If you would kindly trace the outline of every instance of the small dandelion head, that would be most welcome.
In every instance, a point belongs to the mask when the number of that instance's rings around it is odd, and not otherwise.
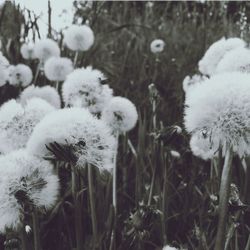
[[[1,199],[0,210],[1,219],[0,224],[0,232],[4,233],[7,228],[9,229],[18,230],[21,225],[23,225],[25,214],[29,213],[34,209],[49,209],[53,207],[57,199],[59,187],[58,177],[53,172],[53,167],[49,162],[31,155],[24,150],[18,150],[6,155],[0,156],[1,179],[0,186],[0,195]]]
[[[135,106],[131,101],[126,98],[120,97],[113,97],[103,110],[102,113],[102,118],[112,129],[115,132],[121,133],[126,132],[130,130],[135,126],[138,119],[138,114]]]
[[[37,58],[43,63],[48,59],[51,57],[59,57],[60,55],[60,50],[58,45],[54,40],[50,39],[42,39],[44,40],[39,40],[39,41],[35,43],[34,48],[35,57]]]
[[[68,58],[58,57],[50,57],[46,62],[44,66],[44,71],[45,75],[49,80],[54,81],[63,81],[65,80],[67,75],[73,71],[73,65],[72,61]]]
[[[15,66],[11,65],[8,70],[9,74],[9,83],[12,85],[19,85],[23,87],[25,87],[29,85],[31,83],[33,76],[32,72],[29,66],[23,64],[19,64]]]
[[[167,246],[164,246],[162,250],[178,250],[178,249],[169,245],[165,245]]]
[[[85,25],[72,25],[65,31],[64,38],[64,42],[69,49],[75,51],[86,51],[90,49],[94,42],[94,34],[92,30],[89,26]]]
[[[152,41],[150,45],[150,49],[152,53],[160,53],[164,50],[165,44],[166,43],[162,40],[160,39],[156,39]]]
[[[24,59],[30,60],[35,59],[34,47],[34,43],[32,42],[28,42],[30,43],[26,43],[22,44],[21,48],[20,49],[21,54]]]

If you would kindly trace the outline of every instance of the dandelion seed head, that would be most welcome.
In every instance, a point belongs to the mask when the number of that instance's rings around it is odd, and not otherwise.
[[[185,127],[190,134],[199,133],[208,138],[212,146],[221,145],[223,153],[227,144],[231,145],[234,152],[240,156],[249,154],[250,130],[249,132],[250,122],[250,76],[244,73],[235,72],[231,73],[228,73],[216,75],[205,81],[192,90],[186,97],[185,110]]]
[[[58,45],[54,40],[50,39],[42,39],[44,40],[39,40],[39,41],[35,43],[34,48],[35,57],[37,58],[43,63],[48,59],[51,57],[59,57],[60,55],[60,50]]]
[[[64,38],[64,42],[68,48],[74,51],[86,51],[90,49],[94,42],[94,34],[92,30],[89,26],[85,25],[72,25],[65,31]]]
[[[179,250],[177,248],[167,245],[163,247],[163,250]]]
[[[27,144],[27,150],[32,154],[43,157],[49,154],[49,153],[45,145],[56,142],[65,145],[70,145],[74,148],[74,152],[77,158],[77,166],[84,166],[87,162],[97,167],[101,170],[110,170],[112,167],[112,163],[111,165],[114,149],[114,138],[111,134],[111,132],[104,122],[94,117],[87,109],[79,108],[66,108],[64,109],[55,111],[45,117],[35,128]]]
[[[22,44],[21,48],[20,49],[21,54],[24,59],[30,60],[35,59],[34,44],[33,42],[28,42],[30,43],[26,43]]]
[[[23,223],[25,208],[24,204],[28,204],[38,209],[50,209],[55,204],[58,195],[59,185],[58,177],[52,173],[53,167],[49,162],[31,155],[24,150],[18,150],[6,155],[0,156],[1,181],[0,182],[0,195],[1,199],[0,210],[1,219],[0,224],[0,232],[5,233],[6,228],[17,230]]]
[[[0,138],[1,142],[0,147],[0,152],[4,154],[8,153],[15,150],[25,147],[26,144],[35,126],[45,115],[54,110],[54,107],[45,101],[38,98],[34,98],[27,101],[27,103],[24,107],[20,104],[15,101],[17,100],[11,100],[3,104],[0,109]]]
[[[73,71],[73,65],[72,61],[68,58],[60,57],[50,57],[46,62],[44,66],[44,71],[45,75],[49,80],[54,81],[63,81],[65,80],[67,75]]]
[[[8,77],[9,83],[12,85],[20,85],[23,87],[25,87],[31,83],[33,76],[32,72],[29,66],[23,64],[19,64],[15,66],[11,65],[8,69],[9,76]]]
[[[160,39],[156,39],[152,41],[150,45],[151,52],[154,53],[160,53],[164,50],[165,44],[166,43],[162,40]]]
[[[52,105],[54,107],[58,109],[61,105],[60,97],[58,93],[54,87],[49,86],[37,87],[39,86],[30,85],[30,86],[24,89],[20,95],[20,102],[24,105],[26,104],[28,100],[35,97],[40,98],[46,101]]]
[[[199,62],[199,71],[203,74],[207,75],[211,75],[215,73],[216,69],[217,66],[220,61],[225,55],[228,52],[236,48],[243,47],[247,46],[246,45],[246,44],[242,39],[238,38],[230,38],[228,39],[222,38],[210,46],[203,57]]]
[[[190,77],[191,76],[186,76],[183,81],[183,89],[186,94],[187,92],[198,84],[207,79],[209,79],[205,76],[203,76],[201,75],[196,74],[194,75]]]
[[[138,114],[135,106],[131,101],[126,98],[120,97],[113,97],[103,110],[102,114],[102,118],[112,129],[115,132],[121,133],[126,132],[130,130],[135,126],[138,119]]]

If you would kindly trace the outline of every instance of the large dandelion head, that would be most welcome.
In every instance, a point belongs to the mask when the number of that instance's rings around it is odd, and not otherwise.
[[[25,147],[26,144],[36,124],[47,114],[53,111],[55,108],[45,101],[38,98],[30,99],[24,107],[20,104],[15,101],[16,100],[11,100],[2,105],[0,109],[0,138],[1,142],[0,147],[0,153],[8,153],[14,150],[19,149]]]
[[[131,101],[126,98],[122,97],[113,97],[103,110],[102,114],[102,118],[112,129],[115,132],[121,133],[126,132],[132,129],[136,124],[138,118],[138,114],[135,106]]]
[[[58,45],[54,40],[50,39],[43,39],[45,40],[41,40],[35,43],[34,50],[35,56],[43,63],[48,59],[51,57],[59,57],[60,55],[60,50]]]
[[[217,66],[220,61],[225,55],[228,52],[236,48],[240,47],[244,47],[247,45],[246,44],[242,39],[238,38],[231,38],[227,39],[223,38],[218,41],[212,44],[208,49],[203,57],[199,62],[199,68],[200,72],[206,75],[211,75],[215,73],[216,69]]]
[[[35,97],[40,98],[46,101],[53,106],[58,109],[61,105],[60,97],[56,89],[50,86],[46,86],[40,87],[32,85],[23,90],[20,96],[20,102],[24,105],[31,99]]]
[[[68,58],[58,57],[50,57],[46,62],[44,66],[44,71],[45,75],[49,80],[54,81],[63,81],[65,80],[67,75],[73,71],[73,65],[72,61]]]
[[[89,26],[85,25],[80,25],[82,26],[76,25],[71,25],[65,32],[64,37],[64,41],[67,47],[72,50],[75,51],[86,51],[90,49],[94,42],[94,34],[92,30]]]
[[[25,87],[31,83],[33,76],[32,72],[29,66],[23,64],[19,64],[15,66],[10,66],[8,70],[9,74],[8,79],[9,77],[9,83],[12,85],[20,85],[23,87]]]
[[[112,97],[113,91],[106,85],[101,85],[101,81],[105,79],[105,77],[101,71],[92,69],[92,67],[85,68],[77,69],[67,76],[66,80],[63,84],[62,90],[63,98],[66,106],[77,107],[84,107],[89,109],[93,113],[97,113],[101,111],[108,100]]]
[[[30,213],[34,209],[50,209],[56,203],[59,187],[58,177],[53,172],[53,167],[49,162],[31,155],[24,150],[19,150],[0,157],[1,180],[0,183],[0,196],[1,200],[0,207],[0,214],[1,218],[0,223],[0,232],[4,234],[6,229],[18,230],[22,224],[25,218],[25,213]]]
[[[214,76],[210,79],[205,81],[192,90],[186,97],[185,121],[185,125],[188,132],[207,139],[210,143],[210,147],[215,151],[218,151],[218,147],[222,146],[222,152],[225,152],[226,146],[230,144],[234,152],[241,156],[249,154],[250,132],[249,128],[250,124],[250,76],[247,74],[235,72],[236,73],[227,73]]]
[[[35,59],[34,47],[34,43],[30,42],[28,43],[26,43],[22,44],[21,48],[20,49],[21,54],[23,58],[28,60]]]
[[[61,145],[70,146],[73,150],[76,159],[74,163],[80,166],[84,166],[87,162],[97,167],[101,170],[110,170],[112,166],[111,161],[112,161],[114,146],[114,139],[109,129],[106,124],[94,117],[88,110],[80,108],[67,108],[53,112],[45,117],[35,128],[27,144],[27,150],[31,153],[40,157],[44,157],[50,154],[46,146],[55,142]]]

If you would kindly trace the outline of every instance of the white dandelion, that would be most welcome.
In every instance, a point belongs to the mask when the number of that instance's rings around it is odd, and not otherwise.
[[[46,38],[48,39],[39,40],[39,41],[35,43],[34,47],[34,51],[36,58],[37,58],[43,63],[48,59],[51,57],[59,57],[60,55],[60,49],[58,45],[54,40],[50,39]]]
[[[0,54],[0,65],[5,67],[6,68],[10,65],[8,59],[4,56],[3,55],[1,51]]]
[[[21,48],[20,49],[21,54],[24,59],[30,60],[35,59],[34,44],[33,42],[28,42],[30,43],[26,43],[22,44]]]
[[[45,117],[35,128],[27,144],[27,150],[31,153],[37,156],[43,157],[49,154],[46,145],[56,142],[63,145],[69,145],[74,148],[74,153],[76,157],[77,165],[83,166],[87,163],[91,164],[97,167],[101,170],[109,170],[113,167],[111,163],[114,149],[114,139],[109,129],[106,124],[94,117],[88,110],[80,108],[66,108],[64,109],[53,112]]]
[[[102,119],[111,127],[114,132],[122,133],[126,132],[130,130],[135,126],[138,119],[138,114],[135,106],[131,101],[126,98],[122,97],[113,97],[110,101],[105,107],[102,112]]]
[[[67,75],[73,71],[73,65],[72,61],[68,58],[60,57],[50,57],[46,62],[44,66],[44,71],[45,75],[49,80],[54,81],[63,81],[65,80]]]
[[[85,25],[72,25],[65,31],[64,38],[64,42],[68,48],[74,51],[86,51],[90,49],[94,42],[94,34],[92,30],[89,26]]]
[[[5,233],[6,229],[19,230],[23,224],[26,213],[31,211],[25,211],[25,207],[28,205],[36,209],[51,209],[54,205],[57,199],[59,188],[59,184],[58,177],[53,172],[53,167],[49,162],[31,155],[24,150],[19,150],[0,157],[0,168],[1,172],[0,191],[0,196],[1,200],[0,207],[0,232]]]
[[[207,75],[211,75],[215,73],[216,68],[221,59],[225,56],[226,53],[236,48],[243,47],[247,46],[246,45],[246,44],[242,39],[238,38],[231,38],[227,39],[223,38],[218,41],[212,44],[208,49],[203,57],[199,62],[199,71],[203,74]]]
[[[248,155],[250,151],[249,143],[250,141],[250,132],[248,128],[250,127],[250,75],[236,72],[234,73],[227,73],[214,76],[212,78],[205,81],[192,90],[186,98],[185,119],[185,125],[188,132],[192,134],[197,133],[209,139],[210,145],[214,151],[218,150],[219,144],[222,148],[222,151],[225,152],[227,145],[231,146],[233,151],[239,155],[239,156]]]
[[[186,94],[190,89],[191,89],[196,86],[200,83],[209,78],[205,77],[207,76],[203,76],[201,75],[196,74],[194,75],[190,77],[191,76],[186,76],[184,79],[182,85],[183,83],[183,89]]]
[[[39,98],[34,98],[27,101],[25,107],[18,103],[14,100],[11,100],[3,104],[0,109],[0,142],[1,140],[0,148],[0,152],[4,154],[8,153],[15,150],[25,147],[28,140],[33,130],[36,125],[44,116],[53,111],[55,108],[45,101]]]
[[[167,246],[164,246],[162,250],[178,250],[178,249],[169,245],[165,245]]]
[[[152,41],[150,45],[151,52],[154,53],[160,53],[164,50],[165,44],[166,43],[162,40],[160,39],[156,39]]]
[[[19,64],[15,66],[11,65],[8,69],[8,79],[10,84],[13,85],[19,85],[23,87],[25,87],[31,83],[33,76],[32,72],[29,66],[23,64]]]
[[[41,98],[42,99],[46,101],[56,108],[60,108],[61,104],[60,96],[54,87],[49,86],[37,87],[39,86],[30,85],[30,86],[24,89],[20,95],[20,101],[24,106],[27,102],[27,101],[35,97]]]

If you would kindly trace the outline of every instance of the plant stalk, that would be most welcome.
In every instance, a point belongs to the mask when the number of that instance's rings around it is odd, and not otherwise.
[[[39,222],[38,215],[36,209],[34,209],[32,213],[33,228],[34,242],[34,250],[41,250],[41,242],[39,228]]]

